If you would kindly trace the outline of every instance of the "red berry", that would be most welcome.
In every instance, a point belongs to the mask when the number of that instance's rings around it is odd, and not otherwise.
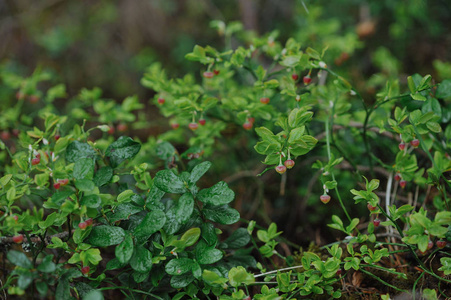
[[[402,142],[398,145],[399,149],[399,150],[403,151],[405,148],[406,144],[403,142]]]
[[[81,268],[81,271],[83,275],[87,275],[89,273],[90,269],[90,268],[89,266],[85,266]]]
[[[93,219],[91,218],[88,219],[84,222],[88,225],[86,226],[91,226],[93,223]]]
[[[57,181],[63,186],[67,185],[69,181],[69,179],[61,179]]]
[[[291,76],[294,81],[297,81],[299,78],[300,77],[296,74],[292,74]]]
[[[281,174],[285,173],[287,169],[286,166],[282,165],[278,165],[275,169],[277,173],[278,172],[280,174]]]
[[[268,104],[270,101],[271,100],[267,97],[262,97],[261,99],[260,97],[260,102],[263,104]]]
[[[9,140],[10,138],[10,133],[7,131],[5,130],[0,133],[0,138],[5,141]]]
[[[219,75],[220,71],[215,69],[213,72],[214,72],[214,75]]]
[[[255,118],[254,117],[250,117],[249,116],[248,121],[253,124],[255,122]]]
[[[15,137],[17,137],[19,135],[20,131],[17,129],[13,129],[12,132]]]
[[[36,157],[37,158],[33,158],[31,161],[31,164],[34,165],[36,165],[40,163],[40,158]]]
[[[85,222],[80,222],[78,225],[78,226],[81,230],[85,230],[87,226],[87,223]]]
[[[405,180],[400,180],[399,184],[401,188],[405,188],[405,187],[407,183]]]
[[[12,240],[14,240],[12,241],[19,244],[22,243],[24,238],[23,235],[19,234],[20,235],[13,236]]]
[[[400,181],[402,178],[400,173],[396,173],[394,177],[394,178],[396,181]]]
[[[123,132],[127,131],[128,127],[128,125],[123,123],[121,123],[117,125],[117,129],[119,132]]]
[[[41,158],[41,154],[39,153],[37,153],[36,158],[40,159]],[[46,151],[45,153],[48,159],[48,155]]]
[[[39,97],[36,95],[30,95],[28,98],[29,102],[33,104],[38,102],[39,101]]]
[[[430,240],[429,239],[427,249],[429,250],[433,248],[434,244],[434,243]]]
[[[108,134],[112,135],[113,133],[114,135],[115,130],[113,125],[109,126]]]
[[[197,130],[198,126],[198,124],[194,122],[193,122],[188,125],[189,129],[194,130],[192,131]]]
[[[290,159],[287,159],[284,163],[285,166],[289,169],[291,169],[295,164],[294,160]]]
[[[412,147],[417,148],[419,146],[420,142],[418,139],[415,139],[410,142],[411,146],[414,146]]]
[[[342,269],[338,269],[336,273],[339,277],[342,273]]]
[[[14,215],[13,218],[15,221],[16,223],[18,220],[18,216],[16,215]]]
[[[206,78],[212,78],[214,75],[214,73],[209,71],[207,71],[203,73],[203,77]]]
[[[178,129],[179,128],[179,124],[177,123],[171,123],[171,127],[174,129]]]
[[[204,119],[200,119],[199,122],[200,125],[204,126],[206,124],[206,120]]]
[[[158,98],[157,102],[158,100],[158,104],[163,105],[165,103],[165,99],[160,97],[161,98]]]
[[[367,205],[368,210],[371,211],[375,211],[377,208],[377,206],[372,206],[369,202]]]
[[[307,76],[304,76],[303,79],[303,83],[306,85],[310,84],[312,79],[311,78],[308,74]]]
[[[53,183],[55,184],[53,185],[56,190],[59,190],[61,185],[58,181],[57,183]]]
[[[242,125],[245,130],[251,130],[253,126],[254,125],[250,122],[248,121],[246,122]]]
[[[54,136],[55,140],[58,141],[59,140],[61,136],[57,134],[57,135]]]
[[[377,218],[373,220],[373,223],[375,227],[378,227],[379,226],[381,222],[380,219]]]
[[[330,200],[332,198],[328,195],[321,195],[320,198],[321,202],[325,204],[327,204]]]
[[[440,249],[442,249],[446,246],[447,242],[443,240],[438,240],[436,243],[437,247]]]

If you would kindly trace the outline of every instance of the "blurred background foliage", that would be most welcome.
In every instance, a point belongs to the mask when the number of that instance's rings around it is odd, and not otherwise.
[[[430,74],[439,80],[451,78],[451,2],[444,0],[427,1],[419,0],[400,1],[382,0],[363,1],[351,0],[330,1],[322,0],[237,0],[233,1],[213,0],[91,0],[87,1],[61,0],[6,0],[0,2],[0,80],[15,80],[15,74],[28,78],[37,67],[44,71],[34,73],[39,85],[65,84],[65,89],[55,90],[58,96],[55,106],[63,107],[68,98],[79,97],[67,107],[75,121],[84,119],[84,103],[99,98],[121,100],[131,96],[127,102],[137,104],[140,109],[133,124],[133,134],[146,141],[149,149],[155,148],[157,135],[169,129],[168,121],[157,118],[159,110],[150,104],[155,93],[139,84],[144,72],[150,64],[159,61],[171,79],[192,72],[200,78],[199,63],[186,60],[185,54],[192,51],[194,45],[210,45],[220,50],[248,43],[254,36],[267,36],[284,44],[290,36],[301,43],[303,49],[311,47],[320,51],[327,48],[324,60],[330,68],[349,80],[370,103],[389,79],[399,79],[404,86],[407,76],[415,73]],[[330,208],[317,205],[321,187],[317,182],[318,174],[310,168],[311,164],[325,153],[316,152],[295,166],[299,173],[281,184],[279,174],[266,173],[261,178],[254,177],[264,169],[260,158],[252,148],[256,136],[237,134],[241,128],[229,128],[220,133],[237,147],[218,148],[213,158],[217,172],[212,181],[223,179],[231,184],[237,195],[235,206],[246,219],[254,218],[256,214],[268,224],[273,220],[279,224],[281,229],[298,235],[301,245],[313,240],[322,243],[318,227],[324,227],[324,220],[332,213]],[[230,39],[222,34],[220,23],[213,20],[240,22],[246,31],[239,31]],[[14,89],[0,89],[0,109],[2,113],[16,101]],[[343,142],[354,146],[348,136],[342,136]],[[353,188],[356,178],[348,178],[349,188]],[[181,153],[185,145],[181,144],[176,147]],[[343,182],[350,173],[342,172]],[[130,114],[130,110],[123,108],[121,112]]]
[[[330,1],[286,0],[282,1],[264,0],[240,0],[232,1],[210,0],[141,0],[137,1],[103,0],[80,1],[66,0],[5,0],[0,3],[0,62],[23,75],[29,75],[37,65],[54,70],[67,86],[68,94],[75,94],[83,87],[91,88],[97,86],[104,90],[106,96],[123,97],[134,94],[149,97],[148,93],[138,82],[150,62],[161,61],[171,76],[178,76],[194,69],[196,65],[184,59],[184,55],[191,50],[195,44],[210,45],[219,49],[224,47],[223,41],[209,25],[212,20],[241,21],[246,29],[262,35],[275,30],[282,42],[292,35],[306,47],[321,48],[328,47],[326,61],[342,67],[363,87],[365,80],[380,71],[390,76],[396,76],[400,73],[434,73],[432,61],[436,60],[444,62],[451,60],[451,30],[451,2],[443,0],[430,1],[418,0],[401,1],[379,0],[366,1],[354,0]]]

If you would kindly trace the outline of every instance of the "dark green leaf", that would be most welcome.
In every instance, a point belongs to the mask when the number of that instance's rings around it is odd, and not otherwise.
[[[116,167],[120,164],[127,159],[133,158],[140,151],[141,147],[140,143],[135,141],[129,137],[122,136],[108,147],[105,153],[106,157],[109,157],[112,167]]]
[[[246,228],[239,228],[231,234],[222,244],[221,242],[221,248],[232,249],[237,249],[241,248],[245,246],[249,243],[250,239],[250,236]]]
[[[88,191],[86,192],[92,191],[95,187],[95,186],[94,182],[88,179],[78,179],[80,180],[76,180],[75,183],[76,188],[80,190],[81,191]]]
[[[436,96],[437,97],[441,99],[447,99],[451,97],[451,79],[447,79],[442,82],[441,83],[437,89]]]
[[[75,179],[92,179],[94,174],[94,166],[95,164],[93,159],[91,158],[82,158],[78,160],[75,163],[73,171],[73,175]]]
[[[126,264],[121,263],[117,258],[112,258],[114,259],[109,260],[106,266],[106,270],[111,270],[123,268]]]
[[[187,286],[192,282],[193,282],[195,278],[194,277],[192,273],[186,273],[179,276],[173,276],[170,281],[170,285],[174,288],[178,289],[183,288]]]
[[[168,142],[162,142],[157,145],[156,153],[159,158],[163,160],[166,160],[173,156],[177,153],[176,149]]]
[[[69,281],[67,278],[63,278],[59,280],[58,283],[55,294],[55,299],[69,299],[70,297],[70,286]]]
[[[170,170],[162,170],[157,173],[154,180],[154,184],[160,189],[168,193],[183,193],[186,191],[186,187],[184,182],[176,175]]]
[[[125,231],[121,228],[112,226],[103,225],[99,226],[95,226],[92,230],[88,238],[87,243],[88,243],[94,246],[101,247],[107,247],[112,245],[116,245],[122,242],[125,235]]]
[[[225,182],[222,181],[207,189],[204,189],[199,192],[197,196],[198,200],[206,204],[216,205],[220,205],[227,204],[233,200],[235,196],[234,192],[229,188]]]
[[[184,224],[191,217],[194,207],[194,199],[191,193],[185,193],[180,197],[176,206],[176,210],[175,212],[177,219],[179,223]]]
[[[17,281],[17,285],[20,289],[25,290],[26,290],[28,286],[32,283],[33,279],[32,275],[30,271],[31,270],[20,270],[20,275]]]
[[[131,203],[124,203],[117,206],[114,212],[110,212],[106,214],[110,222],[115,222],[121,220],[129,219],[131,215],[137,214],[139,212],[143,210],[142,208],[135,205]]]
[[[10,250],[7,254],[7,259],[14,265],[22,267],[22,268],[31,269],[33,266],[31,262],[26,255],[22,252],[21,252],[14,250]]]
[[[83,196],[81,200],[80,201],[80,205],[85,205],[90,208],[96,208],[101,204],[101,200],[99,196],[100,195],[93,194],[91,195],[89,195]]]
[[[113,169],[109,166],[105,166],[101,168],[95,173],[93,180],[96,186],[100,187],[110,182],[112,177],[113,177]]]
[[[207,161],[205,161],[195,166],[191,172],[189,180],[190,183],[195,183],[208,171],[211,166],[211,162]]]
[[[154,209],[164,209],[164,205],[160,202],[165,193],[164,191],[160,189],[154,184],[151,189],[150,188],[149,194],[146,200],[146,207],[151,210]]]
[[[45,297],[48,291],[48,286],[46,282],[42,281],[36,281],[35,283],[36,289],[42,297]]]
[[[134,231],[134,236],[141,240],[145,240],[163,227],[166,221],[166,216],[164,212],[160,210],[155,210],[148,213],[142,221],[136,228]]]
[[[42,261],[37,268],[38,271],[46,273],[51,273],[55,271],[56,269],[56,264],[52,261],[53,259],[53,255],[47,255]]]
[[[181,275],[189,271],[191,271],[192,265],[193,267],[194,262],[192,259],[186,258],[175,258],[168,262],[165,268],[166,272],[167,273],[171,275]]]
[[[127,235],[122,243],[116,246],[115,253],[116,257],[119,261],[120,262],[124,264],[128,262],[131,258],[133,254],[134,246],[132,237],[129,235]]]
[[[130,266],[136,271],[143,273],[148,272],[151,270],[152,266],[152,256],[151,252],[142,246],[137,246],[130,261]]]
[[[52,203],[58,206],[61,206],[65,200],[67,198],[74,194],[74,192],[72,191],[60,191],[53,194],[53,195],[50,200],[51,200]]]
[[[202,238],[209,246],[216,245],[218,241],[218,236],[217,236],[215,228],[213,224],[209,222],[204,222],[203,224],[202,222],[201,234]]]
[[[212,264],[222,259],[223,255],[222,251],[221,251],[217,249],[213,247],[215,246],[209,246],[203,241],[199,241],[199,242],[196,246],[196,252],[195,250],[196,257],[196,261],[200,264]]]
[[[68,145],[66,149],[66,160],[72,163],[74,163],[83,158],[93,158],[96,156],[96,152],[90,145],[86,143],[82,143],[78,141],[74,141]]]
[[[214,206],[204,207],[202,211],[203,215],[208,219],[214,222],[216,222],[222,224],[227,225],[235,223],[239,220],[240,216],[239,212],[236,210],[226,205],[222,205],[224,206]]]

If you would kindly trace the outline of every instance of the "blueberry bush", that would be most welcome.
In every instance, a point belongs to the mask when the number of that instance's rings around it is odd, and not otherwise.
[[[23,77],[5,67],[1,68],[2,96],[9,98],[1,116],[0,243],[2,266],[1,289],[5,296],[65,299],[98,299],[120,297],[135,299],[278,299],[359,297],[366,293],[383,300],[402,293],[432,299],[450,296],[451,252],[450,170],[451,110],[451,78],[434,79],[431,75],[413,74],[405,78],[382,72],[372,83],[380,89],[373,97],[365,96],[326,59],[328,51],[340,51],[341,45],[314,49],[300,43],[299,38],[278,39],[277,31],[258,37],[244,31],[241,24],[215,21],[211,24],[224,39],[224,49],[219,50],[207,45],[197,45],[184,57],[197,65],[197,71],[171,79],[160,62],[151,63],[140,82],[155,94],[149,101],[130,96],[121,101],[105,98],[100,88],[84,89],[71,97],[52,72],[38,68],[30,77]],[[247,218],[236,202],[242,190],[233,182],[245,176],[259,182],[270,177],[279,196],[307,194],[307,202],[292,202],[289,209],[295,212],[311,206],[330,229],[329,240],[300,247],[289,232],[285,232],[263,212],[255,220]],[[156,122],[148,109],[149,105],[157,106],[162,116]],[[239,173],[237,178],[216,178],[224,170]],[[359,47],[355,37],[349,37],[348,47]],[[266,205],[261,194],[256,207]],[[154,123],[162,121],[167,125],[158,128]],[[295,189],[286,183],[296,179]],[[231,38],[240,45],[231,47]]]

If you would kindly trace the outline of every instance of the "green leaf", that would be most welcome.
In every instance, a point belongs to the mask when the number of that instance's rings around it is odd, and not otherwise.
[[[132,203],[124,203],[117,206],[114,212],[109,212],[106,214],[110,222],[115,222],[121,220],[129,219],[131,215],[137,214],[138,213],[143,210],[142,208],[137,206]]]
[[[125,236],[125,232],[122,228],[118,227],[103,225],[93,227],[91,232],[88,238],[87,242],[94,246],[101,247],[106,247],[119,244],[123,241]]]
[[[78,180],[81,179],[93,179],[94,171],[94,166],[95,164],[93,159],[91,158],[81,158],[75,162],[73,173],[74,178]]]
[[[151,188],[147,197],[146,202],[145,204],[147,208],[151,210],[154,209],[164,209],[164,205],[160,202],[165,193],[164,191],[160,189],[154,184]]]
[[[154,184],[160,189],[168,193],[183,193],[186,191],[186,187],[184,182],[176,175],[170,170],[162,170],[157,173],[154,180]]]
[[[237,287],[242,284],[248,285],[254,283],[255,279],[253,275],[252,274],[247,272],[245,268],[241,266],[240,266],[232,268],[229,272],[228,276],[230,284],[234,287]]]
[[[122,243],[116,246],[115,251],[116,258],[120,261],[119,262],[124,264],[129,262],[133,254],[134,248],[133,240],[131,236],[127,235]]]
[[[251,238],[246,228],[239,228],[233,232],[224,242],[220,244],[220,248],[233,249],[238,249],[242,248],[247,245],[250,241]]]
[[[212,246],[208,246],[204,241],[201,241],[197,244],[195,254],[196,252],[196,261],[200,264],[212,264],[222,259],[223,255],[223,254],[220,250],[216,249]]]
[[[33,266],[31,262],[26,255],[22,252],[21,252],[14,250],[10,250],[7,254],[7,259],[14,265],[22,267],[22,268],[31,269]]]
[[[412,99],[419,101],[426,101],[427,99],[426,97],[418,93],[413,93],[409,95],[413,98]]]
[[[55,299],[69,299],[70,297],[70,286],[69,281],[67,278],[63,278],[58,281],[58,284],[55,293]]]
[[[205,161],[195,166],[192,170],[190,175],[189,182],[193,184],[197,182],[209,169],[211,166],[211,162],[207,161]]]
[[[94,176],[93,181],[95,184],[95,185],[99,187],[104,185],[110,182],[113,176],[113,169],[109,166],[104,166],[97,171]]]
[[[232,208],[231,209],[228,205],[225,205],[221,206],[207,206],[202,209],[203,214],[207,219],[220,224],[227,225],[233,224],[239,221],[240,215],[238,211]]]
[[[186,258],[175,258],[171,260],[170,260],[165,267],[165,272],[171,275],[181,275],[187,272],[191,271],[192,266],[194,265],[194,261],[192,259]]]
[[[197,242],[200,236],[201,232],[200,228],[195,227],[197,228],[192,228],[185,232],[182,236],[180,240],[184,241],[185,245],[185,247],[187,247],[191,246]]]
[[[130,260],[130,265],[134,270],[138,272],[145,273],[150,271],[152,267],[152,256],[151,252],[142,246],[137,246]]]
[[[93,195],[86,195],[82,197],[80,201],[80,205],[86,205],[86,207],[92,208],[96,208],[100,206],[101,202],[100,196],[95,194],[91,194]]]
[[[443,81],[442,81],[438,88],[437,89],[436,93],[436,97],[442,99],[447,99],[451,97],[451,79],[447,79]]]
[[[53,259],[53,255],[49,255],[45,256],[41,263],[38,265],[37,270],[41,272],[47,273],[51,273],[55,271],[56,269],[56,264],[52,261]]]
[[[283,66],[291,68],[295,67],[299,64],[302,54],[301,52],[300,54],[296,55],[292,55],[284,57],[282,61],[279,63]]]
[[[75,187],[81,191],[88,192],[94,190],[95,186],[94,182],[88,179],[80,179],[75,181]]]
[[[153,234],[159,230],[163,227],[166,221],[166,216],[164,212],[160,210],[153,210],[146,215],[139,225],[135,228],[134,232],[134,236],[138,239],[142,240],[146,240]]]
[[[68,145],[66,149],[66,160],[72,163],[74,163],[83,158],[93,158],[95,157],[97,153],[96,152],[90,145],[86,143],[82,143],[78,141],[74,141]]]
[[[128,137],[123,136],[114,142],[106,149],[105,156],[110,158],[110,161],[113,168],[117,167],[120,164],[125,160],[133,158],[140,151],[141,147],[140,143],[139,143]]]
[[[102,258],[100,254],[100,250],[95,248],[92,248],[85,251],[82,251],[80,254],[80,258],[84,265],[90,264],[94,265],[98,265]]]
[[[176,217],[178,222],[182,224],[186,223],[192,215],[194,207],[194,199],[191,193],[184,193],[179,199],[176,205],[175,212]]]
[[[192,273],[186,273],[179,276],[173,276],[170,281],[170,285],[174,288],[179,289],[183,288],[187,286],[192,282],[193,282],[195,278]]]
[[[122,192],[117,196],[117,200],[119,203],[126,202],[130,202],[131,200],[132,195],[134,195],[134,192],[131,190],[126,190]]]
[[[233,200],[235,196],[234,192],[231,190],[225,182],[222,181],[209,188],[204,189],[199,192],[197,196],[198,200],[206,204],[216,205],[220,205],[227,204]]]
[[[408,82],[408,86],[411,94],[414,94],[416,91],[416,87],[413,79],[412,76],[408,76],[407,80]]]
[[[91,290],[93,291],[89,291],[85,296],[83,296],[82,300],[103,300],[104,298],[104,297],[101,291],[97,290]]]

